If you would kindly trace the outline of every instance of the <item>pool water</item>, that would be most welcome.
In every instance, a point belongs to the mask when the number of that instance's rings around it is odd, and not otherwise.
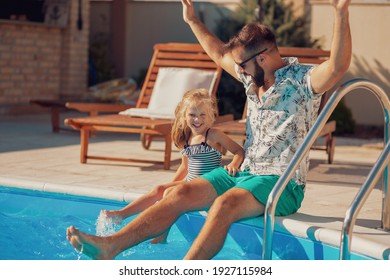
[[[117,230],[121,227],[98,218],[101,209],[119,209],[128,203],[110,200],[13,188],[0,187],[0,260],[64,260],[90,259],[76,252],[66,239],[66,228],[71,225],[91,234],[105,234]],[[179,260],[183,258],[204,223],[204,217],[197,212],[183,215],[172,227],[169,233],[167,243],[161,244],[151,244],[147,241],[125,251],[115,258],[125,260]],[[231,228],[223,248],[214,258],[218,260],[252,260],[261,259],[263,230],[262,228],[244,223],[234,223]],[[291,259],[308,260],[339,259],[339,253],[338,248],[284,233],[275,231],[273,245],[273,259]],[[368,257],[352,254],[351,259],[370,259]],[[130,222],[131,217],[124,222]]]

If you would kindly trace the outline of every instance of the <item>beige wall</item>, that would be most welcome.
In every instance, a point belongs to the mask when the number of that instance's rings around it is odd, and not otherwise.
[[[145,0],[139,1],[135,0],[123,0],[107,1],[91,0],[91,37],[98,33],[102,33],[111,38],[111,57],[115,70],[116,77],[136,77],[142,69],[146,69],[150,62],[154,44],[164,42],[197,42],[193,34],[187,25],[183,22],[182,15],[182,6],[180,0],[163,0],[153,1]],[[198,16],[202,13],[206,24],[210,29],[214,29],[216,20],[230,13],[241,0],[212,0],[205,2],[197,2],[194,4]]]
[[[113,42],[112,51],[116,66],[118,76],[137,76],[140,70],[148,67],[152,53],[152,48],[155,43],[172,41],[185,42],[196,42],[195,38],[187,25],[183,23],[181,1],[149,1],[115,0],[116,4],[123,3],[126,13],[125,25],[120,20],[103,23],[103,20],[107,14],[100,6],[100,15],[96,15],[95,4],[99,2],[109,8],[113,1],[91,1],[92,7],[91,16],[101,23],[91,23],[91,34],[100,24],[107,33],[106,23],[110,25],[111,35],[116,38]],[[390,95],[390,51],[388,51],[390,44],[389,27],[390,29],[390,3],[373,4],[351,3],[350,18],[353,41],[353,60],[350,70],[343,80],[338,85],[350,79],[359,77],[366,78],[380,85]],[[328,0],[320,1],[299,0],[293,2],[297,9],[306,3],[305,10],[311,20],[311,34],[313,38],[320,38],[324,49],[329,49],[332,35],[333,17],[333,12]],[[383,125],[383,111],[374,96],[365,92],[356,91],[344,97],[346,104],[352,111],[353,116],[358,124],[371,125]],[[240,0],[212,0],[213,3],[195,2],[196,12],[202,11],[206,24],[212,31],[215,25],[215,21],[221,17],[221,13],[226,14],[238,4]]]
[[[353,46],[353,58],[350,70],[342,82],[355,78],[365,78],[380,85],[390,97],[390,38],[389,34],[390,24],[390,3],[373,3],[369,4],[359,3],[352,3],[350,9],[350,18]],[[375,96],[365,91],[356,91],[345,96],[345,103],[352,111],[353,117],[358,124],[373,125],[383,125],[384,122],[383,111]],[[331,7],[321,1],[311,1],[312,6],[311,17],[312,21],[311,30],[311,35],[315,38],[322,38],[323,47],[329,49],[332,35],[333,12]]]
[[[126,43],[126,53],[124,75],[132,76],[137,75],[140,68],[147,68],[149,64],[153,50],[154,43],[173,42],[198,42],[189,27],[184,22],[182,18],[182,6],[181,2],[159,2],[151,1],[147,2],[133,1],[128,1],[127,10],[127,31],[129,35],[125,37]],[[217,19],[222,15],[218,13],[227,14],[226,8],[209,3],[195,3],[195,8],[198,14],[201,10],[206,24],[213,31]],[[144,20],[147,16],[147,21]]]
[[[292,3],[293,5],[293,9],[296,16],[303,16],[305,14],[306,10],[306,5],[308,1],[309,0],[284,0],[285,3],[288,4]]]

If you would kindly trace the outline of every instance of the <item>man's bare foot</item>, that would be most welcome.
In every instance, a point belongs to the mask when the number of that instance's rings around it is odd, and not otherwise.
[[[68,240],[75,249],[80,252],[88,256],[93,259],[112,259],[116,256],[113,254],[111,248],[106,242],[106,238],[98,236],[90,235],[82,232],[72,226],[67,228],[66,236]]]

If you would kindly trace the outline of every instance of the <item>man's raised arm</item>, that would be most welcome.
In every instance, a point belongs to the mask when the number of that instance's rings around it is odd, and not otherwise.
[[[347,71],[350,65],[352,53],[352,44],[349,20],[349,12],[348,10],[351,0],[330,0],[330,2],[333,6],[334,10],[334,22],[333,37],[331,47],[330,59],[315,68],[311,76],[311,81],[313,89],[316,93],[322,93],[333,87],[343,76]]]
[[[195,16],[192,0],[181,0],[183,7],[183,19],[190,27],[197,39],[211,59],[217,64],[234,77],[237,78],[236,74],[234,70],[234,61],[232,58],[230,53],[226,53],[224,49],[224,43],[207,29],[205,25]]]

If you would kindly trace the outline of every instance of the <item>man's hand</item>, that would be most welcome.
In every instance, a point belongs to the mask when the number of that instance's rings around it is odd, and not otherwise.
[[[195,14],[193,5],[192,0],[181,0],[183,7],[183,20],[188,24],[191,20],[195,18]]]
[[[344,10],[348,8],[351,2],[351,0],[329,0],[330,4],[334,7],[335,7],[336,10],[340,11]]]

